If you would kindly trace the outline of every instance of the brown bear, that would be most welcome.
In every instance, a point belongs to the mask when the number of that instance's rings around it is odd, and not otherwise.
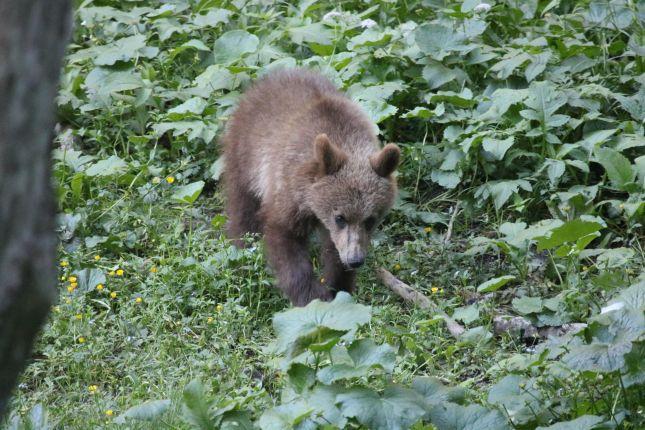
[[[354,286],[355,270],[363,264],[372,232],[392,206],[397,188],[392,174],[399,162],[400,150],[395,144],[388,144],[380,151],[374,126],[360,107],[340,92],[328,79],[317,73],[300,69],[290,69],[271,73],[254,84],[244,93],[228,123],[222,142],[225,156],[224,179],[227,199],[228,233],[241,246],[240,237],[246,233],[263,233],[265,240],[269,264],[275,272],[279,286],[295,306],[303,306],[314,299],[331,300],[339,290],[351,292]],[[323,283],[315,277],[309,253],[308,238],[315,229],[319,232],[322,247]]]

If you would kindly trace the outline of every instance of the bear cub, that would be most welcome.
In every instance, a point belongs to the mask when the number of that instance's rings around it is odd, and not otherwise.
[[[314,299],[331,300],[339,290],[350,292],[354,289],[355,270],[363,264],[372,233],[394,203],[397,187],[392,174],[399,162],[400,150],[396,145],[388,144],[381,149],[370,120],[360,107],[340,92],[328,79],[317,73],[300,69],[290,69],[271,73],[254,84],[242,96],[238,106],[229,120],[222,142],[225,156],[224,180],[227,198],[228,234],[242,247],[241,236],[248,232],[263,234],[266,242],[268,262],[275,273],[279,286],[295,306],[303,306]],[[309,253],[308,238],[316,230],[321,238],[321,259],[323,266],[323,283],[315,277]]]

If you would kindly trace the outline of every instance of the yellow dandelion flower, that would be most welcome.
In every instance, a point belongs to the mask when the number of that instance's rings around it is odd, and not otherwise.
[[[152,266],[150,269],[151,274],[152,273],[156,273],[158,272],[158,268],[156,266]]]
[[[124,274],[124,270],[122,269],[117,269],[116,271],[116,275],[119,276],[123,276]]]
[[[207,319],[207,323],[209,324],[213,323],[214,319],[213,317],[208,317]]]
[[[75,276],[70,276],[68,280],[69,280],[70,283],[74,283],[77,282],[77,277]]]
[[[395,271],[399,271],[401,268],[400,263],[399,265],[398,263],[394,265],[394,269]]]
[[[436,287],[432,287],[431,290],[432,293],[437,293],[439,290],[440,289]]]
[[[89,385],[88,387],[88,391],[91,393],[95,393],[98,389],[98,386],[96,385]]]
[[[138,304],[142,303],[143,299],[141,297],[137,297],[135,300],[136,303]]]
[[[76,314],[75,317],[77,320],[81,320],[82,318],[82,314]]]
[[[82,344],[83,343],[85,343],[86,339],[83,337],[79,337],[78,340],[78,342]]]
[[[78,287],[78,283],[76,282],[74,282],[70,284],[71,287],[75,289],[76,288]]]
[[[102,284],[98,284],[96,287],[96,288],[98,291],[102,291],[104,289],[104,285]]]
[[[113,299],[115,299],[117,296],[117,292],[114,292],[114,291],[110,293],[110,297]]]
[[[153,177],[152,182],[154,184],[159,184],[161,182],[161,178],[159,177]]]
[[[99,261],[101,258],[101,256],[99,255],[95,255],[94,258],[95,261]]]
[[[115,271],[111,271],[107,274],[110,276],[115,276]]]
[[[216,311],[218,312],[222,312],[223,308],[223,305],[219,304],[216,307]]]
[[[106,416],[110,417],[113,416],[114,412],[112,409],[109,409],[105,411]]]
[[[425,227],[424,230],[425,233],[431,233],[433,229],[431,228],[433,227]]]
[[[70,293],[72,293],[75,289],[75,287],[74,287],[70,285],[70,286],[67,287],[67,291]]]
[[[169,184],[171,184],[175,182],[175,178],[173,176],[170,176],[166,177],[166,182]]]
[[[69,266],[69,262],[65,260],[64,260],[60,262],[60,266],[62,267],[66,267]]]

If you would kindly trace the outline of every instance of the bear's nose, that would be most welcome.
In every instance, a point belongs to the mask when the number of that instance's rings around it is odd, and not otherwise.
[[[364,263],[364,258],[355,258],[357,259],[350,260],[348,263],[351,268],[357,268],[361,267]]]

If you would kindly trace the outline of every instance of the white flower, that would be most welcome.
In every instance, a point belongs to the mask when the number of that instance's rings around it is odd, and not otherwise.
[[[363,20],[360,22],[360,26],[363,28],[364,28],[368,29],[377,25],[376,21],[373,20],[368,18],[368,19]]]
[[[622,309],[625,305],[625,303],[621,302],[617,302],[612,304],[605,307],[601,308],[601,314],[605,314],[613,311]]]
[[[323,20],[326,21],[332,20],[334,18],[341,17],[342,15],[340,12],[336,11],[331,11],[329,12],[323,16]]]
[[[487,3],[481,3],[478,5],[473,9],[475,13],[487,12],[491,9],[491,5]]]

